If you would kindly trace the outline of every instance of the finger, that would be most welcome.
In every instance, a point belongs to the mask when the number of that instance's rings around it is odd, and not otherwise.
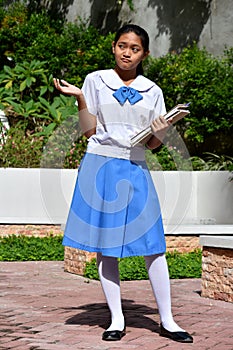
[[[167,120],[163,117],[165,116],[160,115],[162,116],[158,116],[160,117],[158,118],[162,125],[163,124],[167,124]]]
[[[152,124],[155,126],[153,127],[160,128],[162,125],[163,127],[163,124],[159,118],[157,118],[157,119],[152,122]]]
[[[59,80],[60,79],[54,78],[53,79],[54,84],[57,89],[60,87]]]
[[[70,85],[67,81],[63,80],[60,80],[60,81],[62,84],[63,85],[67,87]]]

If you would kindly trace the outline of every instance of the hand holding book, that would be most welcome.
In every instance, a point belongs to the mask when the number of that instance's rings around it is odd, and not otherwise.
[[[190,103],[186,103],[188,104],[179,104],[174,107],[164,115],[164,118],[167,120],[171,121],[172,124],[176,123],[178,121],[191,112],[188,109]],[[149,138],[147,137],[152,135],[152,133],[151,126],[148,127],[140,132],[138,134],[131,138],[131,146],[134,146],[138,144],[138,143],[142,143],[146,141]]]

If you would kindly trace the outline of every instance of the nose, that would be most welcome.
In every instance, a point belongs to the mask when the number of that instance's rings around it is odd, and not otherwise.
[[[130,57],[131,53],[130,55],[130,48],[125,48],[123,55],[126,57]]]

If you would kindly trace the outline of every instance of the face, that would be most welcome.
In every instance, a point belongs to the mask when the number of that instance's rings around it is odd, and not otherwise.
[[[140,62],[148,56],[149,52],[144,52],[144,49],[142,45],[141,38],[133,32],[129,32],[129,33],[122,34],[119,39],[116,43],[114,41],[112,44],[112,49],[115,56],[116,63],[119,68],[123,70],[132,70],[136,69],[136,68]]]

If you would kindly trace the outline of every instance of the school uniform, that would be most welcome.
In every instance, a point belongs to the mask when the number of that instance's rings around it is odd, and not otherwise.
[[[89,138],[86,153],[79,167],[77,179],[63,238],[63,245],[93,252],[100,252],[106,256],[120,257],[150,255],[164,253],[166,248],[161,212],[157,194],[145,161],[145,148],[142,144],[131,148],[130,139],[139,132],[151,124],[153,120],[166,112],[162,91],[155,83],[140,75],[127,87],[113,69],[93,72],[87,75],[82,90],[86,100],[88,111],[97,117],[96,134]]]

